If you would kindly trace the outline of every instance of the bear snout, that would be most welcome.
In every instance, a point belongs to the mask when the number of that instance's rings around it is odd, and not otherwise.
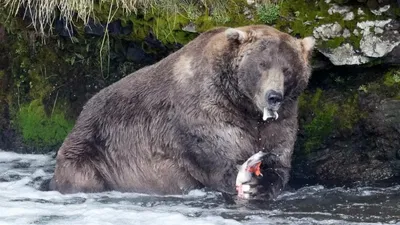
[[[279,107],[283,100],[283,94],[280,92],[274,90],[268,90],[265,96],[266,100],[266,101],[268,104],[268,108],[271,110],[277,111]]]
[[[274,118],[276,121],[278,118],[278,111],[280,107],[283,100],[283,94],[281,91],[277,91],[273,89],[267,90],[264,96],[263,111],[263,119],[264,121],[270,118]]]

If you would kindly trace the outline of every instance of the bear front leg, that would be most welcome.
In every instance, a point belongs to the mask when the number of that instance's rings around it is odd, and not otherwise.
[[[267,124],[260,130],[261,144],[264,152],[269,153],[268,157],[264,157],[261,167],[262,176],[254,177],[247,188],[251,198],[273,199],[277,197],[284,189],[290,178],[291,162],[294,145],[296,139],[298,123],[295,117],[291,118],[287,118],[278,120]]]
[[[236,195],[235,182],[238,171],[236,162],[220,155],[214,154],[212,155],[208,154],[197,154],[193,152],[186,152],[183,157],[183,167],[189,172],[192,177],[201,183],[206,187],[228,194]]]

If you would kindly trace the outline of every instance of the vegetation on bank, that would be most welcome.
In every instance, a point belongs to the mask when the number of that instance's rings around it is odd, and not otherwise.
[[[21,106],[16,114],[14,122],[17,128],[19,129],[25,142],[39,148],[48,147],[54,147],[61,143],[73,127],[73,123],[71,120],[67,120],[63,111],[56,109],[56,111],[52,111],[49,116],[46,114],[45,109],[42,103],[38,100],[34,100],[28,104],[26,104]]]
[[[344,71],[337,72],[336,77],[331,79],[328,75],[323,80],[328,83],[329,89],[323,89],[312,84],[300,97],[299,102],[299,106],[300,116],[299,114],[300,130],[299,143],[302,154],[308,154],[324,147],[330,138],[341,137],[349,137],[356,131],[356,127],[362,123],[363,119],[368,118],[368,112],[364,108],[360,106],[361,102],[370,96],[374,96],[379,99],[396,99],[400,100],[400,67],[393,67],[386,69],[375,69],[372,76],[367,72],[355,74],[352,72],[341,74]],[[346,76],[347,80],[341,79]]]
[[[322,147],[326,140],[332,135],[337,132],[346,133],[351,133],[354,127],[365,115],[365,113],[361,111],[358,104],[359,98],[358,93],[342,93],[339,99],[329,95],[319,88],[314,91],[315,92],[307,91],[300,97],[299,105],[300,109],[300,118],[302,118],[300,125],[304,135],[301,140],[303,152],[307,154]]]

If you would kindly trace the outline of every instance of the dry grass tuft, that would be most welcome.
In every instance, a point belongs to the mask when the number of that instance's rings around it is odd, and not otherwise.
[[[222,16],[226,6],[230,0],[98,0],[98,2],[94,0],[0,0],[0,6],[5,9],[9,10],[11,16],[15,16],[20,9],[25,9],[24,15],[30,17],[32,21],[32,25],[36,31],[43,35],[50,31],[51,34],[51,27],[54,21],[57,17],[62,18],[66,21],[65,26],[68,31],[68,24],[73,23],[73,19],[81,19],[86,25],[90,18],[96,18],[94,11],[94,5],[106,3],[110,5],[110,16],[112,16],[112,10],[122,9],[124,13],[129,14],[133,13],[136,14],[139,12],[145,13],[150,10],[157,9],[166,13],[183,13],[194,18],[200,15],[199,8],[212,8],[215,15]],[[111,21],[113,17],[109,17],[108,20]]]

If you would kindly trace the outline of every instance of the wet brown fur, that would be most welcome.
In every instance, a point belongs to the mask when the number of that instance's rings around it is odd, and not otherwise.
[[[255,25],[237,28],[245,33],[246,37],[240,41],[234,38],[228,39],[224,28],[217,28],[204,33],[178,51],[155,64],[144,68],[131,74],[102,90],[88,101],[84,107],[73,129],[64,142],[58,152],[54,177],[50,183],[51,189],[63,193],[86,192],[95,192],[111,190],[163,194],[180,194],[196,188],[208,187],[219,191],[235,194],[236,166],[260,150],[277,153],[280,158],[268,164],[267,171],[263,172],[269,183],[265,191],[274,197],[284,187],[289,177],[290,163],[297,130],[297,97],[307,85],[310,72],[308,61],[309,51],[304,51],[300,40],[267,26]],[[261,82],[257,77],[246,77],[243,72],[250,72],[255,69],[253,65],[246,65],[242,63],[247,57],[255,57],[259,61],[263,59],[254,55],[264,42],[265,48],[277,49],[272,53],[278,57],[266,59],[285,69],[285,99],[279,111],[279,120],[263,122],[261,112],[256,106],[251,96],[253,84]]]

